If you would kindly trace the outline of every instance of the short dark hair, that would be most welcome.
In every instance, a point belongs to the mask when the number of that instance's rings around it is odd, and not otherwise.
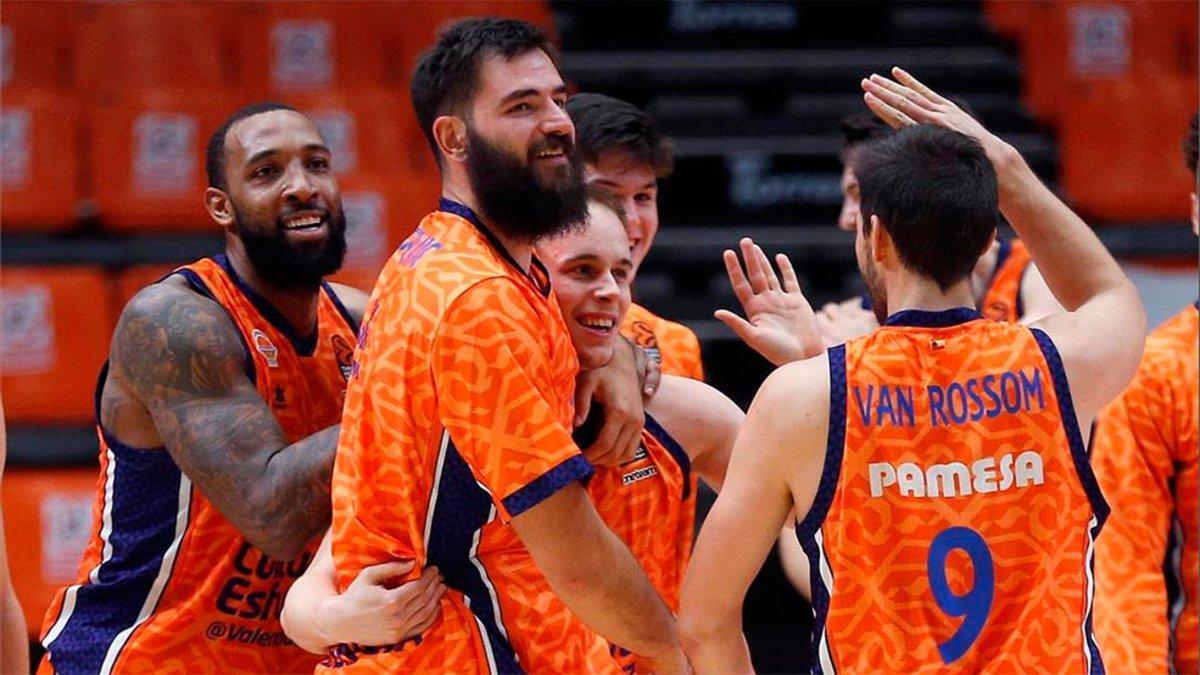
[[[1198,124],[1200,124],[1200,113],[1192,115],[1189,126],[1189,131],[1183,143],[1183,149],[1185,161],[1189,170],[1193,173],[1193,177],[1196,178],[1198,166],[1198,152],[1200,152],[1198,137]]]
[[[589,185],[587,188],[587,199],[589,203],[596,203],[609,210],[616,215],[622,226],[627,227],[627,214],[621,201],[610,192],[601,188]]]
[[[225,162],[226,158],[225,145],[226,137],[230,128],[239,121],[260,114],[277,110],[284,110],[299,113],[297,109],[287,104],[274,101],[261,101],[244,106],[232,113],[212,135],[209,139],[206,154],[206,173],[209,186],[224,191],[228,189],[227,180],[225,173]]]
[[[670,139],[661,133],[651,116],[646,112],[627,102],[606,95],[591,93],[581,93],[574,96],[568,101],[566,109],[575,127],[577,144],[586,162],[595,164],[603,153],[614,151],[626,153],[638,162],[650,166],[658,178],[665,178],[672,173],[674,166],[674,150]]]
[[[856,152],[856,172],[859,180],[864,233],[870,232],[870,216],[878,215],[896,247],[900,258],[908,268],[935,281],[943,291],[969,275],[997,227],[998,193],[996,174],[981,145],[963,134],[931,125],[917,125],[903,128],[883,138],[867,142]]]
[[[477,90],[480,64],[485,57],[497,55],[510,59],[534,50],[542,50],[557,66],[557,52],[547,36],[536,26],[520,20],[491,17],[480,18],[474,17],[458,21],[445,28],[439,35],[437,42],[420,56],[411,79],[410,92],[417,121],[439,163],[441,159],[432,128],[434,121],[440,116],[460,109],[471,100]]]

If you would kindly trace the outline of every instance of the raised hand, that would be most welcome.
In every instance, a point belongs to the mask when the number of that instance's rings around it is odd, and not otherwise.
[[[951,101],[940,95],[899,67],[893,67],[892,72],[894,80],[874,74],[860,82],[864,92],[864,100],[873,113],[886,123],[895,128],[916,124],[932,124],[956,131],[973,138],[981,143],[994,165],[1009,155],[1012,149],[1005,142],[984,128],[980,122],[973,118]]]
[[[775,257],[781,273],[778,277],[764,251],[749,238],[744,238],[739,242],[746,269],[744,273],[736,252],[726,249],[723,257],[732,288],[745,313],[746,318],[724,309],[714,312],[714,317],[727,325],[749,346],[776,366],[808,358],[820,353],[824,347],[812,307],[802,293],[794,269],[786,255],[780,254]]]

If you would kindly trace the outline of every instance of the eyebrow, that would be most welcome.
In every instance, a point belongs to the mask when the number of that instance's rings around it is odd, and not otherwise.
[[[280,153],[280,150],[273,148],[268,148],[256,153],[246,160],[245,164],[249,165]],[[303,149],[310,152],[323,152],[328,154],[332,154],[328,147],[319,143],[308,143]]]
[[[500,104],[502,106],[510,102],[538,94],[538,90],[534,88],[524,88],[512,92],[501,99]],[[554,88],[551,94],[557,94],[566,93],[567,87],[565,83]]]
[[[622,187],[615,181],[605,178],[596,178],[589,182],[592,184],[606,186],[616,188]],[[639,190],[656,189],[658,188],[657,180],[646,183],[638,188]]]

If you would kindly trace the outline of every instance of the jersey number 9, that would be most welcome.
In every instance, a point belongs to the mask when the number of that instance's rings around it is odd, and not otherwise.
[[[946,641],[937,645],[944,664],[950,664],[961,658],[977,640],[984,627],[992,605],[994,590],[994,573],[992,557],[986,542],[978,532],[967,527],[955,526],[942,531],[933,539],[929,553],[927,567],[929,582],[935,602],[944,613],[953,617],[965,617],[958,630]],[[969,558],[973,568],[974,584],[965,594],[957,595],[950,588],[947,578],[946,564],[950,552],[956,549],[963,551]]]

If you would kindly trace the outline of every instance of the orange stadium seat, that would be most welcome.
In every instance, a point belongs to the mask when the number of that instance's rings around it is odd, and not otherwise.
[[[1195,188],[1181,155],[1180,145],[1200,92],[1195,78],[1179,77],[1155,77],[1093,82],[1074,85],[1065,102],[1060,136],[1061,180],[1064,191],[1081,213],[1092,218],[1115,220],[1185,220],[1189,212],[1188,193]]]
[[[134,88],[161,87],[228,88],[237,82],[237,70],[229,27],[237,16],[238,4],[200,2],[186,0],[173,2],[106,2],[89,4],[86,20],[81,24],[79,46],[75,49],[78,86],[89,93],[124,92]]]
[[[10,574],[19,602],[23,609],[30,637],[35,638],[40,630],[43,616],[57,588],[74,580],[78,564],[87,545],[91,529],[91,512],[97,478],[96,468],[27,468],[7,467],[4,478],[2,498]]]
[[[77,30],[86,7],[85,3],[66,0],[52,3],[23,0],[6,0],[0,18],[0,84],[8,95],[10,87],[61,88],[70,86],[74,81],[73,50],[77,40]]]
[[[90,266],[6,266],[0,283],[3,330],[0,352],[0,382],[8,420],[19,423],[90,423],[94,420],[93,389],[101,367],[108,354],[108,347],[115,321],[110,280],[101,268]]]
[[[205,170],[205,152],[208,137],[242,101],[200,90],[133,90],[119,97],[108,97],[91,107],[92,141],[91,173],[96,207],[101,221],[111,229],[144,231],[205,230],[213,227],[204,208],[203,193],[207,185]]]
[[[417,141],[412,132],[416,125],[408,96],[380,88],[346,91],[328,91],[287,95],[286,101],[301,110],[316,123],[333,153],[333,167],[339,178],[363,173],[367,174],[388,172],[404,166],[420,167],[425,165],[422,155],[429,153],[426,145]]]
[[[0,170],[0,224],[9,231],[56,230],[68,227],[75,222],[81,196],[80,117],[76,97],[63,90],[5,89],[0,106],[0,156],[4,157]]]
[[[355,1],[343,2],[266,2],[246,3],[231,28],[237,32],[239,61],[244,69],[243,82],[250,92],[271,92],[278,94],[338,88],[375,87],[385,83],[385,50],[380,3]]]

